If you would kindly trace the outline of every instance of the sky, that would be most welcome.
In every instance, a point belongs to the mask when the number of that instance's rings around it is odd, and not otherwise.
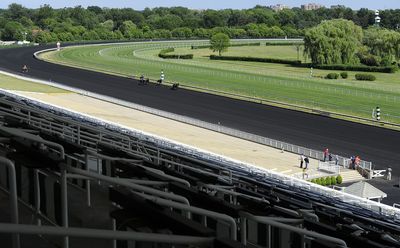
[[[299,7],[301,4],[314,2],[317,3],[322,4],[328,7],[332,5],[340,4],[355,9],[365,8],[374,9],[400,9],[400,0],[383,0],[379,1],[375,0],[298,0],[280,0],[276,1],[243,0],[163,0],[119,0],[115,1],[107,0],[71,0],[67,1],[63,0],[10,0],[0,0],[0,8],[5,9],[10,3],[17,3],[29,8],[37,8],[44,4],[48,4],[55,8],[72,7],[80,5],[84,7],[90,6],[111,7],[119,8],[126,7],[141,10],[147,7],[153,8],[158,7],[184,6],[193,9],[223,9],[225,8],[240,9],[252,8],[256,5],[264,5],[268,6],[280,3],[293,7]]]

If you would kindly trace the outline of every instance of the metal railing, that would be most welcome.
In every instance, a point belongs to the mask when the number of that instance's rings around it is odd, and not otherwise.
[[[188,236],[173,235],[149,233],[145,233],[126,231],[118,231],[97,229],[81,228],[77,228],[71,227],[67,228],[63,227],[43,226],[16,224],[0,223],[0,233],[9,233],[17,235],[20,234],[46,235],[63,237],[65,236],[81,238],[89,238],[113,240],[129,240],[141,242],[146,242],[160,244],[189,245],[193,245],[201,247],[212,247],[215,238],[204,237]]]
[[[325,171],[336,175],[340,174],[341,170],[342,167],[337,165],[335,161],[327,161],[325,162],[319,161],[318,166],[318,170]]]
[[[305,239],[315,239],[329,244],[333,244],[332,248],[333,247],[337,247],[346,248],[347,244],[343,240],[311,231],[293,226],[288,223],[297,224],[302,221],[301,219],[287,220],[286,218],[285,223],[281,223],[279,219],[273,217],[255,216],[249,213],[245,212],[240,212],[241,222],[241,240],[242,244],[247,245],[247,224],[248,220],[254,221],[257,223],[267,224],[267,248],[272,248],[272,241],[273,237],[271,233],[271,227],[275,227],[281,230],[285,230],[290,232],[294,232],[298,234],[303,236],[302,242],[303,244],[299,247],[306,247]],[[281,240],[281,242],[289,242],[286,240]]]
[[[5,165],[8,169],[8,173],[10,192],[9,191],[10,197],[10,212],[11,222],[18,226],[19,222],[18,203],[17,188],[16,171],[14,163],[10,160],[6,158],[2,157],[0,157],[0,165]],[[20,238],[18,234],[17,233],[12,236],[12,240],[13,248],[19,248],[20,246]]]
[[[0,107],[0,113],[13,116],[26,123],[33,123],[35,127],[45,130],[52,130],[63,137],[69,137],[77,142],[79,139],[81,144],[92,145],[100,141],[104,141],[118,149],[122,149],[134,154],[138,154],[133,148],[134,144],[143,144],[152,149],[156,152],[155,159],[158,153],[164,149],[170,153],[174,151],[180,156],[187,157],[193,160],[200,161],[211,166],[214,163],[219,166],[223,166],[227,169],[233,169],[247,174],[258,175],[263,175],[265,179],[271,182],[278,182],[285,185],[307,189],[308,191],[345,202],[361,208],[365,208],[378,214],[392,218],[400,219],[400,210],[386,205],[367,200],[331,189],[314,184],[282,174],[271,171],[215,154],[206,152],[198,149],[164,139],[160,137],[145,134],[133,129],[124,128],[109,122],[42,103],[38,101],[7,92],[2,94],[25,104],[10,101],[4,98],[0,98],[0,102],[4,106],[9,106],[8,108],[4,107]],[[145,157],[150,155],[144,153],[138,155]],[[69,128],[56,127],[59,125]],[[283,143],[276,142],[278,146]],[[86,127],[87,131],[83,132]]]

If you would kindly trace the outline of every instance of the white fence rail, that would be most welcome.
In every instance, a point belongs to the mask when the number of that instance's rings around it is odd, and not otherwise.
[[[318,168],[318,170],[325,171],[329,173],[331,173],[336,175],[340,174],[341,168],[341,166],[337,165],[336,165],[334,161],[329,161],[325,162],[319,161]]]

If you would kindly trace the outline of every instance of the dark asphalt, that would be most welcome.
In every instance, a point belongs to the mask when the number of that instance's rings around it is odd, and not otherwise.
[[[139,86],[135,80],[79,69],[66,67],[37,60],[33,58],[33,53],[47,47],[28,47],[15,49],[0,49],[0,68],[7,71],[20,73],[23,64],[27,64],[30,69],[28,76],[56,82],[132,102],[182,115],[188,116],[212,123],[220,123],[225,126],[317,150],[322,150],[327,146],[331,152],[345,156],[360,155],[362,159],[373,162],[377,168],[393,167],[393,175],[400,175],[400,132],[345,121],[341,120],[253,103],[181,89],[174,91],[167,87],[150,85],[146,86]]]

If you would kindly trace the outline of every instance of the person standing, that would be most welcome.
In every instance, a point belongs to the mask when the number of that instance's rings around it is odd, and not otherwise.
[[[329,154],[329,150],[327,147],[324,151],[324,160],[323,161],[325,162]]]
[[[303,154],[301,154],[299,158],[300,162],[300,168],[303,168],[304,158],[305,158]]]
[[[308,169],[309,159],[307,156],[304,158],[305,165],[305,169]]]
[[[335,165],[338,165],[339,163],[339,156],[337,155],[335,155]]]
[[[354,171],[355,167],[355,156],[351,156],[350,158],[351,162],[351,169],[353,169]]]
[[[355,164],[354,169],[355,169],[360,166],[361,160],[361,158],[357,155],[355,158]]]

